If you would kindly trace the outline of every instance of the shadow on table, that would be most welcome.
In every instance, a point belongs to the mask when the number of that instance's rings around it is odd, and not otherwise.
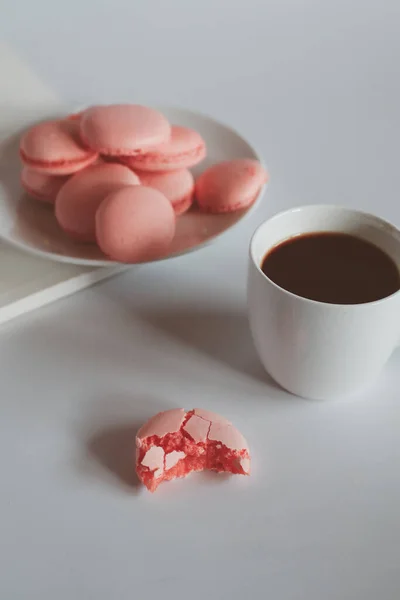
[[[247,317],[239,312],[202,309],[197,311],[176,308],[172,309],[153,311],[140,315],[148,322],[168,335],[212,358],[235,371],[243,374],[262,383],[283,391],[266,372],[259,359],[253,343],[248,323]]]
[[[24,130],[22,129],[7,138],[0,141],[0,180],[14,194],[21,189],[20,179],[21,165],[19,154],[20,139]]]
[[[90,459],[94,460],[109,473],[110,473],[124,486],[136,491],[141,485],[134,468],[135,446],[135,435],[143,422],[128,425],[114,426],[108,427],[101,430],[90,437],[87,443],[87,452]]]

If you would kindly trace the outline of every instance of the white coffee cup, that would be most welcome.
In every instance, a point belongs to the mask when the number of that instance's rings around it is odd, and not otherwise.
[[[326,399],[354,393],[368,386],[377,376],[400,341],[400,291],[378,301],[354,305],[338,305],[319,302],[303,298],[285,290],[277,285],[262,272],[261,265],[267,252],[281,242],[293,236],[313,232],[332,231],[352,234],[375,244],[388,254],[400,269],[400,231],[392,225],[373,215],[335,206],[316,205],[295,208],[276,215],[259,226],[251,239],[248,284],[248,307],[250,326],[255,344],[264,367],[276,382],[293,394],[314,399]]]

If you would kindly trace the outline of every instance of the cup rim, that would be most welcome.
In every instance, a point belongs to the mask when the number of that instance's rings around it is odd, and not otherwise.
[[[275,288],[286,295],[308,304],[343,310],[347,310],[356,308],[369,307],[377,305],[400,296],[400,289],[390,295],[375,301],[358,304],[339,304],[319,301],[300,296],[278,285],[264,273],[254,256],[254,248],[255,240],[261,229],[265,224],[279,218],[292,213],[308,210],[323,209],[339,211],[350,213],[373,220],[385,227],[387,230],[400,235],[400,230],[388,221],[372,213],[339,205],[329,204],[311,204],[296,206],[279,212],[266,219],[258,225],[251,237],[249,247],[249,257],[259,274]]]

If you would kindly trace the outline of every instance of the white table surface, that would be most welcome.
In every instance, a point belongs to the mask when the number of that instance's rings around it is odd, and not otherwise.
[[[399,176],[400,88],[399,78],[400,10],[399,0],[278,0],[126,1],[73,0],[63,5],[52,0],[2,2],[0,33],[64,100],[78,103],[128,101],[178,104],[202,110],[235,126],[261,149],[270,167],[271,183],[262,208],[236,232],[199,253],[151,267],[137,269],[3,326],[0,330],[0,598],[6,600],[100,600],[142,598],[235,600],[244,597],[277,600],[398,600],[400,592],[400,351],[394,354],[378,383],[367,393],[351,400],[325,403],[308,402],[289,395],[274,386],[263,373],[251,341],[246,321],[245,286],[248,241],[256,224],[279,209],[311,202],[337,203],[372,210],[400,225]],[[153,412],[175,406],[203,406],[230,417],[249,439],[254,457],[252,477],[227,479],[200,475],[162,486],[154,496],[135,486],[132,474],[134,431]]]

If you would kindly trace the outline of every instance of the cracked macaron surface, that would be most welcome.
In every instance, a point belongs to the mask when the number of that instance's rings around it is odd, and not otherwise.
[[[142,426],[136,436],[136,470],[139,478],[150,491],[154,492],[162,481],[167,481],[180,477],[184,477],[193,471],[211,470],[236,474],[248,475],[250,471],[250,454],[248,445],[242,434],[225,418],[215,413],[197,408],[186,412],[182,407],[158,413]]]

